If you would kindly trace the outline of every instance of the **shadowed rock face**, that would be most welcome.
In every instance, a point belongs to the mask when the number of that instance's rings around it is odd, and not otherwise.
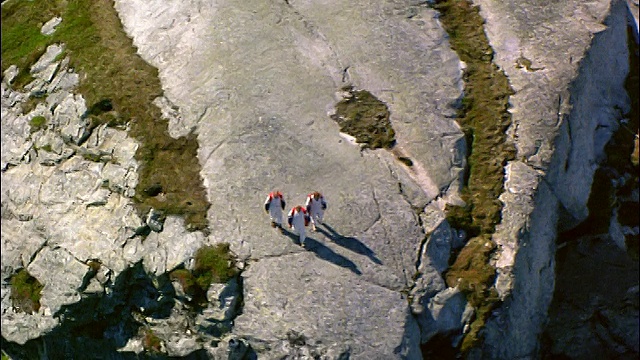
[[[509,163],[506,170],[505,192],[499,197],[505,204],[502,223],[497,227],[494,239],[499,246],[496,264],[498,271],[496,287],[505,301],[504,306],[495,312],[486,329],[484,351],[485,357],[506,359],[538,356],[540,337],[554,290],[556,228],[564,230],[575,226],[588,215],[587,204],[594,174],[603,156],[604,146],[621,121],[621,113],[629,111],[629,102],[623,85],[628,71],[628,56],[626,40],[627,6],[624,2],[599,1],[587,4],[502,2],[476,1],[486,22],[487,35],[496,53],[495,61],[505,71],[516,94],[511,97],[513,125],[509,131],[516,146],[518,160]]]

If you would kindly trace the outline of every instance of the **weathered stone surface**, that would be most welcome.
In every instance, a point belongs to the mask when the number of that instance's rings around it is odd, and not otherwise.
[[[499,269],[496,287],[503,296],[510,293],[501,309],[495,312],[486,329],[485,357],[506,359],[535,356],[539,350],[539,337],[554,287],[555,243],[556,227],[568,229],[587,217],[588,211],[586,206],[596,165],[602,155],[603,146],[622,116],[612,109],[628,109],[628,99],[622,86],[628,69],[625,38],[626,11],[622,2],[599,1],[586,3],[548,3],[498,2],[479,0],[481,14],[486,20],[485,30],[495,53],[495,62],[507,75],[516,94],[510,97],[513,124],[509,131],[517,149],[518,159],[507,167],[508,181],[501,199],[505,204],[502,223],[496,230],[494,240],[501,246],[496,263]]]
[[[294,332],[304,337],[300,345],[313,346],[320,353],[331,350],[347,351],[353,358],[387,358],[391,357],[420,358],[419,349],[415,346],[419,341],[418,329],[411,317],[406,299],[399,293],[370,283],[343,267],[327,264],[308,251],[295,254],[263,259],[251,263],[243,274],[245,293],[243,313],[235,319],[233,333],[242,337],[258,339],[269,344],[288,343],[287,333]],[[268,358],[276,358],[287,355],[287,351],[276,348],[259,349],[254,343],[254,349]],[[383,312],[371,312],[371,309],[387,309]]]
[[[414,285],[410,292],[412,310],[415,315],[421,330],[421,342],[425,343],[438,333],[446,333],[453,330],[461,330],[469,319],[460,320],[467,306],[466,298],[455,288],[450,288],[446,286],[442,273],[448,268],[450,255],[452,250],[461,248],[464,244],[464,235],[453,229],[444,219],[445,215],[439,204],[435,202],[428,205],[421,216],[424,228],[428,235],[422,247]]]
[[[444,223],[444,204],[456,201],[466,149],[461,130],[452,119],[455,111],[451,106],[461,95],[461,64],[448,45],[435,13],[420,1],[286,2],[239,1],[197,2],[116,0],[116,7],[141,56],[158,68],[166,95],[154,101],[169,120],[169,132],[174,137],[196,131],[203,178],[211,206],[208,217],[211,235],[185,231],[182,221],[171,216],[144,239],[135,232],[144,225],[130,206],[137,181],[136,144],[122,131],[101,126],[89,133],[82,116],[87,110],[82,96],[71,93],[80,78],[68,68],[68,60],[53,61],[64,45],[53,46],[31,70],[36,80],[26,87],[31,94],[47,94],[46,100],[27,115],[15,106],[30,96],[7,89],[15,69],[7,72],[2,87],[2,280],[19,267],[31,268],[44,283],[42,314],[28,315],[12,312],[6,280],[2,286],[3,337],[19,344],[49,332],[57,323],[48,313],[76,300],[87,270],[86,260],[98,258],[103,265],[82,293],[112,292],[111,281],[141,281],[146,295],[131,296],[131,308],[154,315],[139,320],[159,335],[169,356],[183,356],[202,349],[212,358],[226,358],[229,339],[242,339],[263,357],[384,359],[420,357],[419,344],[437,333],[462,328],[472,315],[461,293],[446,287],[442,278],[452,248],[461,247],[465,238]],[[568,227],[584,218],[593,167],[615,122],[599,109],[626,108],[618,89],[625,69],[613,60],[624,55],[618,46],[598,60],[599,46],[621,35],[613,16],[608,28],[601,24],[609,10],[609,2],[537,4],[479,1],[498,65],[504,70],[517,94],[512,97],[514,124],[509,131],[520,159],[507,165],[503,220],[494,237],[502,252],[495,260],[499,273],[496,287],[506,303],[490,320],[486,333],[485,356],[495,358],[533,357],[553,287],[553,242],[560,203],[565,208]],[[209,290],[210,305],[194,320],[180,301],[158,318],[160,296],[156,284],[166,272],[189,262],[197,247],[227,241],[246,267],[238,284],[214,285]],[[329,116],[345,84],[369,91],[388,105],[398,142],[393,152],[363,150],[344,139]],[[289,207],[302,204],[308,191],[321,190],[329,202],[325,225],[309,235],[306,250],[296,245],[294,234],[271,229],[261,206],[265,195],[275,187],[283,191]],[[106,331],[130,352],[142,352],[142,341],[118,327]],[[35,116],[45,116],[48,126],[31,134],[28,122]],[[102,163],[86,161],[81,154],[106,155],[116,161]],[[245,308],[234,320],[241,284]],[[67,266],[43,275],[44,267],[67,261]],[[393,157],[408,156],[414,165],[408,168]],[[605,82],[611,91],[593,102]],[[130,275],[131,265],[143,260],[137,273]],[[123,272],[133,279],[118,280]],[[595,32],[598,36],[585,56]]]
[[[41,30],[42,34],[46,35],[50,35],[54,33],[55,31],[57,26],[62,22],[62,18],[60,17],[54,17],[43,25]]]
[[[35,77],[39,77],[44,79],[49,78],[47,68],[57,63],[53,61],[64,51],[64,45],[59,44],[55,44],[47,47],[45,52],[39,59],[36,63],[32,65],[30,71]]]
[[[77,83],[77,76],[71,76],[66,61],[52,63],[64,46],[51,46],[32,68],[33,81],[28,88],[52,92],[47,98],[48,106],[39,103],[32,112],[23,115],[16,102],[4,102],[5,99],[27,99],[3,83],[2,130],[3,138],[2,169],[2,278],[7,279],[19,268],[27,268],[43,285],[40,315],[16,314],[9,303],[3,300],[2,307],[3,318],[2,333],[5,339],[22,344],[51,330],[58,321],[51,317],[63,306],[80,301],[80,289],[89,268],[83,263],[90,259],[100,259],[106,268],[119,273],[128,266],[122,255],[121,246],[141,222],[127,199],[103,186],[105,180],[121,185],[125,194],[135,187],[135,176],[136,166],[133,156],[137,145],[121,131],[108,131],[103,129],[98,141],[85,144],[91,148],[102,149],[121,157],[119,165],[111,164],[105,178],[101,174],[105,164],[88,161],[77,155],[77,151],[90,151],[86,148],[65,143],[67,139],[77,140],[85,128],[81,115],[86,109],[82,97],[69,92],[69,88]],[[47,127],[32,134],[29,128],[29,120],[37,115],[46,117]],[[96,293],[107,282],[103,279],[89,291]],[[29,331],[13,331],[30,325]],[[10,294],[10,288],[2,290]],[[53,64],[57,70],[51,72]],[[139,254],[135,261],[143,257]]]
[[[230,241],[232,250],[249,263],[244,279],[245,307],[232,332],[247,337],[254,348],[264,339],[272,350],[283,344],[282,355],[294,350],[285,339],[285,326],[266,317],[257,300],[278,305],[286,297],[296,298],[308,288],[304,303],[319,309],[313,312],[299,301],[288,301],[287,311],[277,310],[290,322],[298,322],[309,342],[335,340],[337,354],[348,350],[353,358],[372,356],[403,357],[392,349],[401,347],[408,357],[419,356],[417,327],[411,315],[398,316],[393,330],[375,331],[347,350],[337,331],[320,326],[307,330],[303,324],[314,324],[323,303],[333,309],[348,306],[361,312],[372,324],[358,323],[364,328],[383,323],[380,317],[391,307],[408,313],[407,302],[398,291],[411,287],[425,233],[412,206],[420,203],[418,210],[441,194],[455,194],[464,160],[464,142],[461,130],[450,117],[456,112],[450,106],[461,94],[461,67],[456,55],[446,46],[445,35],[435,19],[435,12],[424,6],[412,6],[412,17],[407,14],[408,4],[371,2],[318,4],[311,2],[266,3],[257,1],[185,4],[180,2],[116,1],[116,7],[141,56],[159,69],[166,99],[156,100],[170,120],[171,136],[183,135],[195,128],[199,142],[199,157],[211,207],[209,214],[213,242]],[[344,141],[330,115],[341,88],[346,85],[368,90],[389,105],[399,149],[417,165],[408,171],[404,166],[390,165],[388,154],[360,149]],[[309,253],[269,227],[261,205],[264,196],[274,187],[283,191],[289,207],[303,203],[306,194],[314,189],[323,192],[330,205],[325,219],[328,226],[308,235]],[[301,258],[309,259],[318,272],[339,273],[305,287],[296,276],[308,266],[273,265],[267,276],[261,264]],[[324,298],[326,292],[340,287],[349,291],[342,295],[351,300],[351,304],[329,305]],[[327,313],[327,322],[336,324],[352,321],[348,311]],[[381,286],[379,300],[370,302],[365,309],[355,303],[368,299],[367,290]],[[374,335],[385,347],[380,351],[368,337]],[[421,185],[426,198],[416,194],[415,183]],[[272,291],[258,291],[257,285],[281,289]],[[281,287],[277,283],[286,278],[293,286]],[[344,33],[358,33],[358,37],[345,37]]]

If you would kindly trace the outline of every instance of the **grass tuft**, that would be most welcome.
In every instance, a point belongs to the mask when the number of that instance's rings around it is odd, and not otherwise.
[[[41,292],[43,285],[35,278],[28,273],[26,269],[22,269],[12,276],[10,281],[11,287],[11,298],[13,307],[18,311],[24,312],[30,314],[34,312],[38,312],[40,305]]]
[[[196,279],[196,283],[203,289],[207,289],[211,283],[225,283],[238,274],[238,271],[235,265],[235,260],[230,251],[228,243],[222,243],[212,246],[206,246],[201,248],[196,252],[195,257],[194,275]]]
[[[30,132],[33,133],[46,128],[46,118],[43,116],[34,116],[29,122],[30,128]]]
[[[186,269],[179,269],[173,270],[170,274],[171,281],[177,281],[181,286],[184,292],[191,297],[195,303],[200,304],[206,302],[206,293],[212,283],[225,283],[237,275],[239,271],[236,265],[235,258],[231,252],[228,243],[222,243],[212,246],[205,246],[197,250],[194,257],[195,261],[193,272]]]

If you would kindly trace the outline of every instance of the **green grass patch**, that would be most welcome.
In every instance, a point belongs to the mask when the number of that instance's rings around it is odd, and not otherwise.
[[[2,26],[2,55],[1,64],[3,73],[12,64],[18,66],[20,71],[13,81],[14,86],[21,88],[33,79],[29,74],[30,68],[45,51],[47,46],[52,43],[52,38],[42,34],[40,30],[43,24],[59,13],[56,6],[51,5],[55,2],[43,1],[25,1],[9,0],[2,4],[2,12],[1,16]]]
[[[10,281],[11,287],[11,295],[12,305],[16,310],[30,314],[34,312],[38,312],[40,305],[41,292],[43,285],[35,278],[28,273],[26,269],[22,269],[12,276]]]
[[[47,122],[45,117],[43,116],[34,116],[29,122],[30,128],[30,132],[33,133],[46,128],[46,124]]]
[[[91,126],[96,127],[101,124],[116,126],[130,123],[129,135],[141,143],[134,158],[140,162],[139,179],[134,199],[138,213],[143,218],[152,207],[169,215],[179,215],[184,217],[187,230],[208,230],[207,212],[209,205],[200,176],[201,167],[197,158],[198,145],[195,134],[175,139],[168,135],[168,121],[161,118],[161,111],[151,102],[163,93],[157,71],[138,56],[131,40],[124,31],[111,0],[64,0],[42,1],[10,0],[2,4],[2,71],[15,63],[22,71],[34,63],[49,44],[64,43],[71,67],[82,74],[78,90],[89,105],[87,116],[91,118]],[[40,27],[54,16],[62,16],[62,22],[51,36],[40,35]],[[164,197],[147,196],[143,190],[156,183],[161,184]]]
[[[150,329],[145,329],[142,344],[145,351],[153,353],[160,353],[162,349],[162,340]]]
[[[196,304],[200,304],[206,302],[206,293],[212,283],[226,283],[240,272],[237,267],[235,258],[231,252],[228,243],[221,243],[213,246],[204,246],[197,251],[194,257],[195,263],[193,271],[185,269],[179,269],[173,270],[170,274],[170,279],[179,283],[185,293],[191,297]]]
[[[511,115],[507,112],[509,96],[513,94],[506,77],[493,62],[493,51],[484,32],[484,22],[475,6],[467,0],[436,1],[434,8],[440,12],[440,21],[447,32],[452,47],[467,66],[464,76],[465,92],[458,118],[469,143],[468,177],[460,194],[467,206],[447,208],[447,219],[453,227],[464,229],[470,237],[469,241],[457,255],[445,277],[449,286],[458,286],[476,310],[476,316],[462,342],[461,349],[463,353],[478,345],[480,332],[490,311],[499,300],[491,288],[495,277],[495,270],[489,263],[490,255],[496,249],[491,237],[501,219],[502,204],[498,198],[503,189],[504,177],[504,165],[515,158],[515,147],[506,142],[506,131],[511,123]]]
[[[197,283],[202,289],[207,289],[211,283],[225,283],[238,274],[238,270],[235,265],[235,259],[230,250],[228,243],[221,243],[213,246],[206,246],[201,248],[196,252],[195,257],[194,275]]]
[[[51,144],[46,144],[39,148],[39,149],[47,152],[53,152],[53,149]]]
[[[389,119],[390,113],[387,106],[366,90],[356,90],[350,86],[342,89],[348,92],[349,96],[336,104],[336,113],[331,117],[340,125],[340,131],[355,137],[357,142],[361,144],[366,148],[392,148],[395,143],[395,133],[392,127]]]
[[[496,246],[488,233],[483,235],[471,238],[467,244],[461,250],[457,256],[454,263],[446,273],[445,280],[449,286],[457,286],[466,296],[467,300],[475,309],[475,317],[470,326],[470,330],[465,336],[461,344],[461,351],[466,352],[476,345],[480,339],[479,335],[492,309],[498,304],[499,298],[496,291],[492,286],[495,279],[495,269],[489,265],[490,257]]]

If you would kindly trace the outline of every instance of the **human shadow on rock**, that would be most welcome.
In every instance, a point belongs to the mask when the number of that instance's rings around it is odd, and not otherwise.
[[[384,263],[376,257],[374,252],[364,244],[356,238],[352,237],[347,237],[342,235],[335,231],[332,227],[325,223],[321,225],[328,230],[325,230],[318,226],[317,231],[321,233],[338,245],[339,245],[349,250],[368,257],[370,259],[375,263],[381,265]]]
[[[306,237],[305,242],[305,249],[314,253],[319,258],[330,262],[334,264],[348,269],[358,275],[362,274],[361,272],[353,262],[345,257],[335,252],[320,242],[310,237]],[[290,238],[295,244],[300,245],[299,237],[300,236],[284,228],[282,228],[283,234]]]

